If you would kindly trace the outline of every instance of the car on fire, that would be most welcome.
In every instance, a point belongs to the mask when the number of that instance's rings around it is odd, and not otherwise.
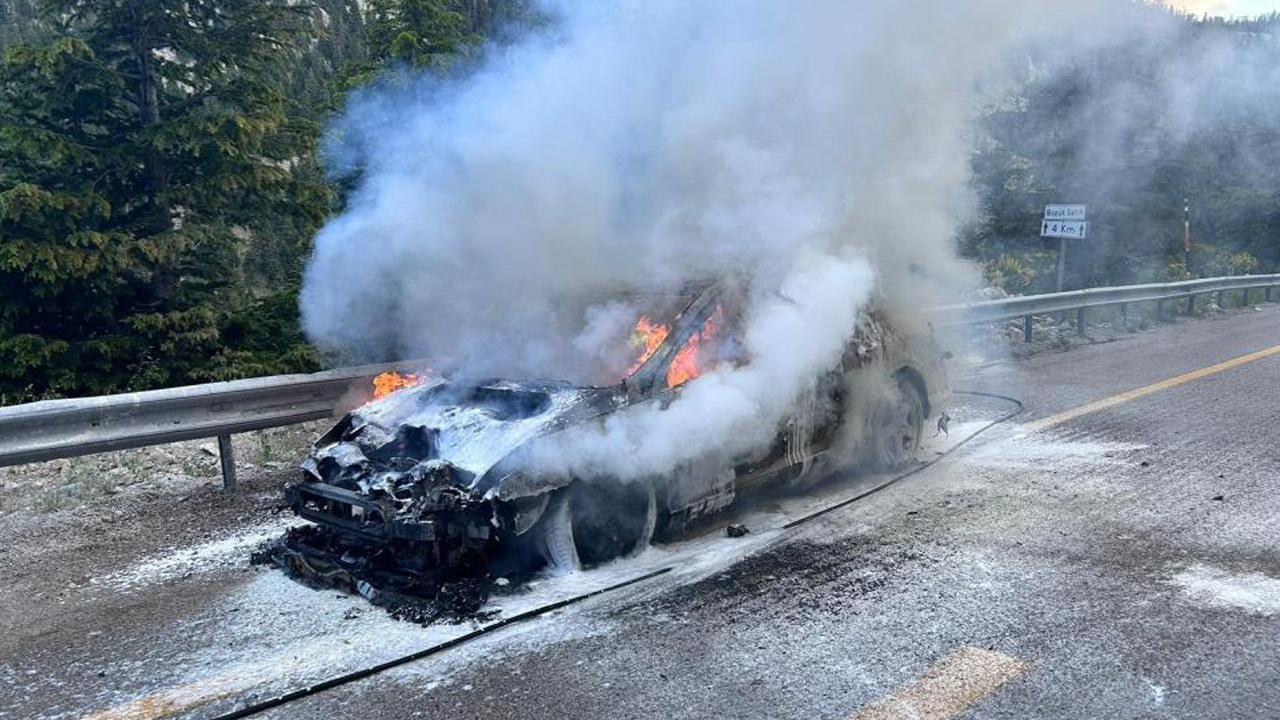
[[[286,569],[311,580],[328,579],[361,591],[430,597],[446,578],[528,572],[544,568],[568,572],[636,553],[764,488],[793,488],[836,469],[833,450],[853,426],[859,427],[857,457],[871,467],[890,472],[913,463],[925,421],[946,389],[943,354],[931,337],[909,338],[891,327],[879,311],[865,313],[839,364],[813,383],[812,395],[779,427],[772,443],[729,463],[693,463],[651,482],[610,482],[608,478],[555,477],[530,473],[520,465],[521,451],[538,438],[601,419],[638,403],[670,403],[688,382],[719,363],[743,361],[737,336],[745,303],[742,280],[719,280],[626,299],[635,310],[626,377],[613,384],[586,386],[559,381],[451,380],[434,373],[411,375],[387,374],[376,379],[380,397],[350,412],[318,440],[304,464],[302,479],[286,487],[287,502],[296,514],[315,524],[291,535],[284,561]],[[856,399],[859,377],[878,372],[888,390]]]

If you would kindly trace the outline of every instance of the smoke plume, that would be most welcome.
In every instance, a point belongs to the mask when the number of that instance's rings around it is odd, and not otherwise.
[[[954,259],[953,236],[970,211],[968,124],[979,102],[979,84],[1011,45],[1069,22],[1065,10],[1087,13],[1088,3],[1029,3],[1024,0],[792,0],[651,0],[560,0],[546,5],[555,22],[512,46],[491,49],[482,65],[462,79],[398,83],[357,96],[335,132],[335,157],[362,173],[347,210],[319,233],[302,298],[305,328],[317,344],[346,354],[432,358],[466,376],[553,377],[593,381],[593,369],[617,352],[617,327],[627,315],[608,299],[625,289],[642,289],[741,271],[754,277],[745,333],[749,363],[703,375],[666,409],[646,406],[610,419],[606,427],[561,440],[569,471],[607,471],[628,477],[664,471],[712,448],[729,454],[766,439],[814,377],[834,365],[870,301],[899,311],[952,301],[973,282],[969,269]]]

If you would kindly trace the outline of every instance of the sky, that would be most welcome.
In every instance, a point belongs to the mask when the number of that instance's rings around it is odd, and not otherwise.
[[[1205,14],[1225,16],[1253,16],[1272,12],[1280,11],[1280,0],[1168,0],[1169,5],[1197,14]]]

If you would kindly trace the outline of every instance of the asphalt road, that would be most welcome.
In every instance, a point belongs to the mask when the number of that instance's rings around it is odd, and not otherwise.
[[[775,531],[780,522],[855,491],[859,481],[748,516],[756,533],[739,542],[712,534],[564,584],[550,582],[506,604],[509,611],[663,566],[671,574],[499,632],[446,653],[264,713],[263,718],[949,718],[1280,718],[1280,355],[1256,353],[1280,345],[1280,305],[1221,317],[1168,325],[1110,342],[984,365],[956,384],[1022,398],[1028,410],[899,485],[792,531]],[[7,631],[0,641],[0,717],[207,717],[238,704],[428,645],[468,627],[421,629],[391,620],[355,600],[299,588],[268,571],[243,569],[242,554],[279,521],[264,512],[270,481],[213,521],[174,503],[163,519],[139,518],[167,528],[170,552],[157,554],[136,526],[96,530],[117,551],[95,564],[83,559],[96,545],[84,539],[76,552],[51,548],[42,572],[39,553],[0,554],[13,589],[0,596]],[[1003,411],[1000,404],[957,400],[959,437]],[[18,531],[0,527],[0,542],[14,543]],[[1107,399],[1087,414],[1063,414]]]

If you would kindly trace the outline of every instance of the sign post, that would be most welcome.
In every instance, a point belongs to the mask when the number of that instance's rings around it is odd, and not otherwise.
[[[1057,292],[1063,292],[1065,279],[1067,239],[1084,239],[1088,238],[1087,205],[1045,205],[1041,237],[1060,239],[1060,245],[1057,270]]]

